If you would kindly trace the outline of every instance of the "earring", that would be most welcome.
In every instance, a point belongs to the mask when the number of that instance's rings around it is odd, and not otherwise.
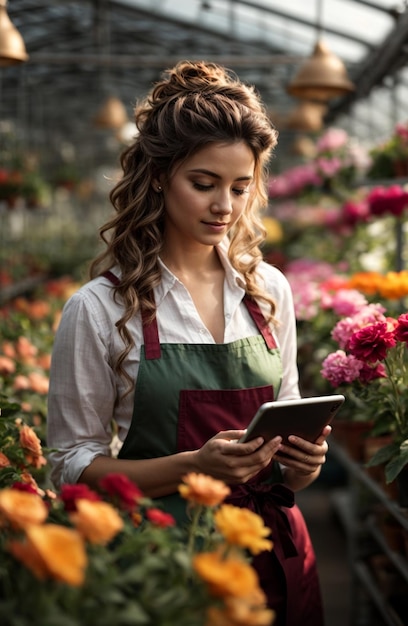
[[[159,184],[157,187],[157,192],[161,192],[162,190],[162,188]]]

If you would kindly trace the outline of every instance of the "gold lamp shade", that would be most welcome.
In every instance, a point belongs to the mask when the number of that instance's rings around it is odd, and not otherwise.
[[[123,127],[128,121],[127,113],[124,105],[118,98],[111,96],[106,99],[106,100],[94,119],[94,123],[97,127],[117,130]]]
[[[337,56],[336,57],[320,39],[316,44],[313,53],[311,57],[303,63],[291,83],[287,86],[287,90],[290,95],[298,98],[310,100],[327,101],[334,98],[345,95],[353,91],[354,87],[353,83],[349,80],[344,64]]]
[[[28,59],[28,55],[26,51],[24,42],[22,37],[11,21],[8,15],[6,6],[7,4],[6,0],[0,0],[0,66],[4,67],[21,63]]]
[[[321,129],[323,125],[323,117],[327,109],[326,103],[318,102],[313,102],[306,100],[302,100],[288,115],[285,121],[286,128],[302,131],[317,131]]]

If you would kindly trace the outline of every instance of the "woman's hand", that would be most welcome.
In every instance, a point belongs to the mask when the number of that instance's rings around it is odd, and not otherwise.
[[[278,452],[275,456],[275,460],[284,466],[284,472],[285,484],[295,491],[305,487],[316,479],[320,473],[322,465],[326,462],[326,456],[328,449],[327,437],[331,434],[331,426],[326,426],[314,443],[308,441],[293,435],[289,436],[289,441],[292,446],[281,444]]]
[[[229,484],[245,483],[266,467],[267,467],[278,450],[282,440],[279,436],[265,443],[261,436],[246,443],[238,443],[239,438],[244,434],[245,430],[230,430],[219,433],[206,442],[196,453],[196,460],[199,470]]]

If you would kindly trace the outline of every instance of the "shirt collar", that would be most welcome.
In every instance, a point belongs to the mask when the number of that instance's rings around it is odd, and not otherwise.
[[[229,260],[228,255],[229,241],[227,236],[216,247],[219,257],[224,269],[227,283],[230,290],[235,291],[241,291],[243,296],[245,289],[244,291],[245,282],[241,273],[234,269]],[[154,288],[156,306],[159,306],[160,302],[164,299],[167,294],[174,286],[178,281],[177,277],[170,271],[159,257],[159,262],[162,272],[162,279],[160,284]]]

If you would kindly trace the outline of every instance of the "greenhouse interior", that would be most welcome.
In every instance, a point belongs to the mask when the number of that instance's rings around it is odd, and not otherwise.
[[[0,0],[0,624],[13,626],[408,626],[408,351],[408,117],[408,0]],[[260,250],[269,272],[276,268],[288,284],[293,300],[300,396],[305,397],[343,395],[345,402],[331,420],[328,448],[316,479],[293,496],[305,519],[315,555],[323,617],[313,617],[312,609],[290,611],[301,602],[287,582],[283,613],[269,602],[251,566],[260,550],[269,550],[280,567],[281,544],[269,527],[258,528],[257,506],[238,509],[248,517],[234,518],[228,507],[230,488],[215,471],[180,475],[179,493],[187,499],[191,522],[185,535],[157,498],[118,470],[109,470],[96,489],[91,482],[53,483],[49,466],[54,449],[47,437],[49,406],[64,406],[65,398],[48,403],[55,341],[67,302],[90,280],[90,263],[107,248],[101,228],[115,218],[110,194],[123,176],[121,156],[138,138],[134,110],[173,67],[183,61],[220,64],[257,94],[278,138],[268,163]],[[89,364],[100,336],[89,336],[80,313],[71,331],[72,343],[84,343],[75,362]],[[122,321],[132,322],[130,308],[121,320],[110,320],[114,331],[132,348]],[[137,288],[114,289],[137,313]],[[102,388],[110,378],[95,365],[86,377]],[[108,447],[115,458],[119,436],[112,418]],[[80,426],[75,433],[80,440],[92,435],[92,427]],[[69,366],[59,394],[70,394]],[[74,350],[64,333],[68,362]],[[78,397],[91,404],[94,396],[83,391]],[[238,428],[218,422],[218,432]],[[65,354],[55,359],[63,373]],[[139,463],[153,461],[142,450]],[[186,336],[194,336],[184,315]],[[96,404],[104,409],[105,390]],[[114,458],[121,468],[132,462]],[[297,587],[310,584],[307,573]],[[128,268],[127,284],[136,278]],[[125,256],[117,245],[116,260]],[[292,505],[277,503],[277,511]],[[137,184],[127,192],[136,195]]]

